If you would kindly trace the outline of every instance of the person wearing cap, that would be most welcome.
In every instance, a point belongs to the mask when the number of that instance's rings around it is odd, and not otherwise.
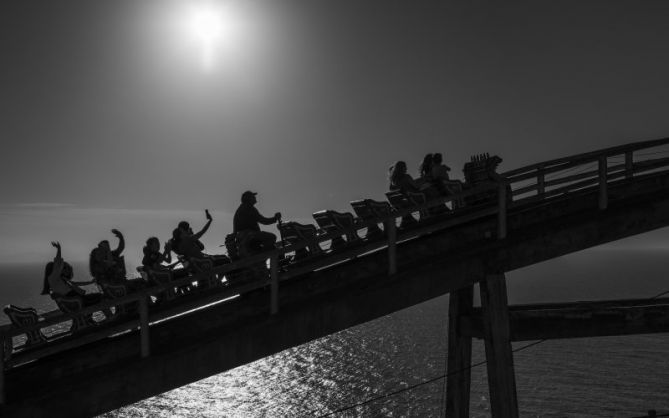
[[[259,245],[262,250],[274,249],[277,238],[275,234],[261,230],[259,224],[268,225],[274,224],[281,219],[281,215],[278,211],[274,216],[269,218],[262,216],[254,205],[258,202],[256,198],[257,193],[249,191],[245,191],[241,197],[241,203],[234,215],[233,222],[233,233],[237,234],[240,240],[247,243],[252,246]]]

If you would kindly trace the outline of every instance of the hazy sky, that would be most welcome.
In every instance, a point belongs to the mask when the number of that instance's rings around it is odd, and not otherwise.
[[[322,0],[234,0],[215,2],[226,17],[211,69],[203,69],[200,46],[182,28],[190,7],[201,2],[184,0],[57,0],[5,0],[0,7],[0,231],[0,261],[5,260],[14,240],[44,240],[44,225],[57,224],[53,239],[80,243],[82,225],[129,230],[138,225],[155,225],[155,234],[167,239],[170,231],[151,217],[114,218],[111,214],[160,210],[174,214],[174,224],[192,210],[208,207],[225,214],[235,210],[242,190],[259,191],[259,208],[268,215],[280,209],[286,218],[306,218],[319,208],[347,209],[349,200],[365,197],[381,198],[386,186],[387,166],[403,158],[414,172],[423,154],[440,150],[458,178],[471,153],[490,152],[504,157],[503,169],[631,141],[669,136],[669,2],[530,1],[504,5],[493,2]],[[26,215],[40,212],[41,220],[17,225]],[[232,228],[218,216],[219,235]],[[62,213],[72,216],[75,227],[63,222]],[[98,240],[86,236],[88,248]]]

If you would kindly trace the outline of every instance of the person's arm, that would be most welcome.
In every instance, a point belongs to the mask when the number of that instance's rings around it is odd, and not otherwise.
[[[420,187],[418,183],[408,174],[406,174],[405,177],[405,183],[408,187],[408,189],[412,189],[409,191],[413,191],[417,192],[420,191]]]
[[[57,253],[54,259],[54,263],[52,272],[50,276],[60,277],[64,266],[64,261],[62,257],[61,246],[59,242],[55,241],[51,243],[57,250]]]
[[[164,248],[164,252],[163,252],[161,261],[170,264],[172,260],[171,251],[171,243],[169,240],[165,242]]]
[[[210,214],[208,210],[205,210],[207,221],[203,228],[197,233],[193,235],[195,239],[199,239],[200,238],[206,233],[209,228],[211,224],[213,219]]]
[[[95,282],[94,280],[88,281],[74,281],[70,280],[69,283],[75,285],[87,285],[94,284]]]
[[[65,281],[68,286],[75,292],[81,296],[85,295],[86,293],[86,291],[78,286],[77,287],[78,282],[69,281]]]
[[[112,229],[111,232],[119,239],[119,243],[117,247],[112,253],[116,256],[118,257],[123,251],[125,247],[125,244],[124,237],[120,231],[116,229]]]
[[[263,216],[256,210],[257,216],[257,221],[262,224],[265,225],[269,225],[273,224],[279,220],[281,219],[281,214],[280,212],[274,213],[276,214],[272,217],[267,218]]]

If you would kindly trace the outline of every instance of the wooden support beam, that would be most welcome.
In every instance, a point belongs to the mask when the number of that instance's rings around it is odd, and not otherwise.
[[[507,187],[506,183],[502,182],[499,187],[498,192],[498,227],[497,236],[499,240],[506,238],[507,232]]]
[[[448,343],[446,407],[445,411],[446,417],[459,418],[469,418],[469,413],[471,374],[472,337],[463,335],[460,331],[460,316],[469,315],[473,308],[473,284],[450,293],[449,298]]]
[[[0,333],[0,409],[6,403],[5,396],[5,371],[4,373],[5,365],[4,363],[6,346],[5,342],[5,338],[9,338],[4,335],[5,334]]]
[[[542,339],[556,339],[630,335],[669,332],[669,297],[660,299],[647,299],[583,302],[577,302],[511,306],[509,308],[511,341],[530,341]],[[477,338],[485,338],[482,310],[474,308],[470,316],[460,316],[460,329],[463,334]]]
[[[543,167],[539,167],[538,169],[537,167],[537,193],[540,197],[541,196],[545,193],[545,175],[543,171]]]
[[[143,358],[147,358],[150,354],[149,330],[148,307],[148,296],[140,298],[139,303],[140,330],[141,356]]]
[[[385,221],[385,232],[387,237],[388,265],[388,274],[392,276],[397,273],[397,269],[396,240],[397,234],[396,219],[392,217]]]
[[[629,151],[625,153],[625,176],[628,180],[629,179],[633,178],[633,172],[634,168],[633,159],[633,151]]]
[[[278,257],[275,253],[270,259],[270,277],[271,281],[270,288],[270,314],[275,315],[278,311],[279,307],[278,306],[279,280],[278,279]]]
[[[608,206],[608,201],[607,178],[607,159],[604,155],[598,159],[599,195],[599,209],[602,210],[606,209]]]
[[[496,418],[518,418],[518,408],[514,368],[509,326],[508,304],[506,286],[506,280],[504,274],[496,274],[487,276],[480,284],[482,312],[484,331],[488,378],[492,416]]]

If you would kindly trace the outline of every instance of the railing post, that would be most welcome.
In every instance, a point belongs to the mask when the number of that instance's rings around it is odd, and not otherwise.
[[[625,153],[625,177],[630,180],[633,176],[633,151],[629,151]]]
[[[507,230],[507,195],[506,182],[500,182],[498,192],[498,228],[497,235],[498,239],[502,239],[506,238]]]
[[[6,349],[5,339],[7,338],[4,334],[0,333],[0,408],[6,403],[5,396],[5,371],[4,373],[5,366],[4,362],[5,356],[5,347]]]
[[[270,259],[270,277],[271,281],[270,294],[270,314],[273,315],[278,313],[278,293],[279,289],[278,272],[278,255],[274,254]]]
[[[141,294],[139,300],[140,333],[141,353],[141,357],[144,358],[148,357],[150,354],[149,329],[148,312],[148,300],[149,296],[145,294]]]
[[[598,166],[599,182],[599,209],[602,210],[606,209],[608,205],[607,184],[607,156],[603,156],[599,158]]]
[[[542,196],[545,192],[545,176],[543,167],[539,167],[537,170],[537,194],[538,196]]]
[[[385,230],[388,242],[388,269],[389,275],[394,275],[397,271],[396,246],[396,235],[397,231],[396,224],[396,219],[394,216],[386,220],[385,225]]]

